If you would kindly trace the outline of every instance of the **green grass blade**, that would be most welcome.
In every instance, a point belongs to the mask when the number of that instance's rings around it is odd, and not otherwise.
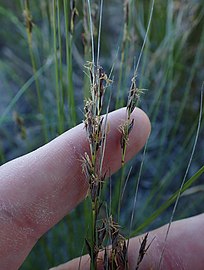
[[[52,57],[51,59],[48,59],[46,63],[40,68],[36,71],[35,75],[34,75],[27,80],[25,84],[21,87],[17,93],[11,100],[1,116],[0,117],[0,126],[2,125],[5,120],[5,119],[9,112],[10,112],[17,102],[26,91],[30,89],[28,88],[35,82],[36,78],[39,78],[45,70],[47,70],[51,65],[53,61]]]
[[[204,166],[203,166],[185,183],[181,191],[179,189],[164,203],[148,218],[145,221],[145,222],[140,225],[137,229],[132,232],[131,237],[135,236],[146,228],[158,217],[170,206],[175,202],[177,198],[179,193],[181,194],[195,183],[204,172]]]
[[[73,38],[72,33],[69,33],[69,29],[70,25],[68,14],[68,7],[67,0],[64,0],[63,2],[64,14],[65,26],[66,52],[67,75],[67,82],[68,80],[67,89],[67,97],[68,101],[69,109],[71,115],[72,123],[68,126],[71,127],[75,125],[77,121],[76,108],[74,96],[73,76],[73,74],[72,54]]]

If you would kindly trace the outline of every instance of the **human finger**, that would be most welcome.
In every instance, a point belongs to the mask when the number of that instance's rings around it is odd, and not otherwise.
[[[0,196],[1,210],[0,237],[1,241],[0,250],[0,258],[2,269],[14,269],[18,268],[40,236],[53,226],[78,204],[87,195],[88,185],[81,168],[81,159],[84,152],[88,152],[89,148],[83,123],[65,133],[42,147],[33,152],[7,163],[0,167]],[[108,115],[109,129],[107,137],[107,142],[104,160],[104,172],[109,171],[112,173],[119,169],[121,162],[120,158],[121,154],[119,125],[125,120],[126,114],[126,110],[123,108]],[[130,134],[127,150],[126,160],[132,158],[143,146],[150,132],[150,123],[145,113],[139,109],[135,109],[132,115],[134,119],[134,124],[133,129]]]
[[[167,225],[148,233],[146,249],[150,243],[150,245],[144,256],[144,258],[139,266],[139,270],[145,270],[150,269],[155,270],[160,269],[171,270],[173,269],[178,270],[182,269],[189,270],[195,269],[198,270],[202,270],[204,266],[204,239],[203,235],[204,219],[204,214],[178,221],[172,223],[166,243],[165,238],[167,229]],[[130,239],[128,254],[129,270],[136,269],[139,250],[141,246],[141,241],[144,239],[145,235],[144,235]],[[90,263],[89,256],[86,255],[81,258],[75,259],[69,262],[50,269],[51,270],[65,270],[78,269],[80,261],[81,269],[86,270],[90,270]],[[102,264],[98,266],[98,270],[104,269]],[[101,258],[100,263],[102,260],[102,254],[100,254]],[[163,253],[162,260],[161,257],[162,252]]]

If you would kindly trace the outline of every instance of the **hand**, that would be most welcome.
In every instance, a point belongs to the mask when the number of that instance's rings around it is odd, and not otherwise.
[[[1,269],[8,270],[13,270],[18,269],[37,241],[42,235],[58,222],[80,202],[86,197],[88,186],[87,182],[81,171],[81,156],[89,149],[83,124],[81,124],[65,133],[49,143],[33,152],[9,162],[0,167],[0,209],[1,213],[0,232],[0,255]],[[178,257],[180,258],[179,252],[183,255],[184,250],[190,250],[190,245],[193,246],[194,253],[187,256],[185,261],[190,270],[189,265],[197,266],[204,265],[202,253],[204,249],[203,242],[200,237],[203,220],[203,215],[194,219],[189,224],[194,224],[193,228],[189,225],[189,229],[187,233],[187,225],[183,229],[176,231],[182,233],[185,237],[177,244],[176,240],[171,243],[178,248]],[[120,134],[118,130],[118,126],[125,117],[125,109],[121,109],[110,114],[108,118],[110,125],[110,130],[107,139],[107,148],[104,161],[104,171],[110,170],[111,174],[120,168]],[[147,117],[141,110],[136,109],[133,115],[135,122],[133,130],[130,135],[127,151],[127,160],[133,157],[143,146],[150,132],[150,125]],[[159,240],[159,235],[163,236],[160,229],[158,232],[158,239],[153,242],[151,247],[145,260],[152,259],[157,256],[158,250],[153,248]],[[130,246],[130,262],[137,257],[138,240],[132,239]],[[168,243],[176,233],[173,227],[172,228]],[[66,269],[75,269],[73,260],[70,265]],[[173,252],[171,244],[168,245],[167,249]],[[178,227],[179,222],[172,226]],[[183,249],[179,248],[182,244]]]

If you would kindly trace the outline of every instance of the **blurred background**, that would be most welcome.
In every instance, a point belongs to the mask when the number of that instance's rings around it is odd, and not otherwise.
[[[0,0],[0,160],[1,164],[34,150],[83,120],[83,99],[89,96],[89,79],[85,73],[85,61],[91,61],[90,30],[86,0],[61,0],[12,1]],[[117,180],[128,173],[132,167],[121,205],[120,223],[126,236],[132,211],[135,189],[142,160],[144,159],[132,230],[133,234],[152,229],[168,222],[173,208],[173,204],[159,212],[160,207],[177,191],[181,184],[190,158],[198,124],[201,88],[204,78],[204,0],[156,0],[149,34],[138,70],[137,79],[138,87],[145,89],[139,105],[148,115],[152,123],[152,132],[148,142],[145,156],[142,152],[125,167],[125,174],[120,171],[112,177],[111,184],[113,195],[113,214],[118,204],[118,193]],[[107,101],[111,93],[110,111],[126,105],[128,91],[147,28],[152,2],[148,0],[110,0],[103,3],[100,63],[108,75],[113,67],[112,75],[113,83],[107,91]],[[64,262],[85,252],[84,245],[84,233],[87,229],[87,203],[85,202],[60,222],[39,241],[23,265],[21,269],[45,269]],[[202,173],[199,177],[193,179],[188,188],[181,196],[175,216],[175,220],[204,212],[204,177]],[[204,164],[204,124],[202,120],[196,151],[187,178],[194,176]],[[97,42],[100,1],[91,1],[95,43]],[[157,214],[151,219],[153,213]]]

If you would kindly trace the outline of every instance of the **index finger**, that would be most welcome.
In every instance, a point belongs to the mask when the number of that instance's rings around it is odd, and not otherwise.
[[[13,256],[12,261],[19,265],[28,253],[39,237],[59,221],[85,197],[87,193],[88,185],[81,168],[81,157],[89,148],[83,123],[65,133],[44,146],[31,153],[7,163],[0,168],[0,184],[1,216],[3,220],[0,224],[0,237],[1,241],[0,250],[0,259],[1,263],[10,261],[10,256]],[[107,142],[104,160],[104,170],[110,169],[111,174],[119,169],[121,161],[120,137],[119,126],[126,116],[126,109],[121,109],[109,114],[108,119],[110,126],[110,130],[107,136]],[[136,109],[133,114],[134,120],[134,126],[129,139],[127,150],[126,160],[132,158],[143,146],[150,132],[150,124],[146,114],[139,109]],[[12,266],[3,269],[16,269]],[[14,261],[14,255],[16,255],[16,259]]]

